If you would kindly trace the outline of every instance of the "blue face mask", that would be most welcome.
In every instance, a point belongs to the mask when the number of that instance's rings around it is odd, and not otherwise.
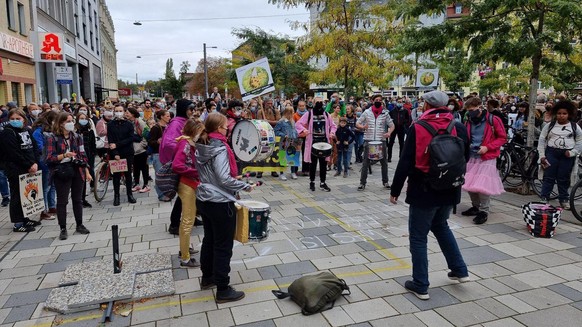
[[[9,122],[12,127],[17,128],[22,128],[23,126],[23,122],[20,120],[10,120]]]
[[[362,112],[356,112],[356,116],[359,118],[360,116],[361,118]]]
[[[300,116],[303,116],[307,111],[306,109],[302,110],[298,109],[297,112]]]
[[[143,118],[144,116],[144,112],[139,112],[140,117]]]
[[[88,124],[88,120],[84,119],[80,119],[79,122],[80,125],[82,126],[86,126]]]

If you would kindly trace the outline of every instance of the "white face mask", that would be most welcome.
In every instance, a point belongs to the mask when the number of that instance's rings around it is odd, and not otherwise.
[[[32,110],[31,113],[34,117],[38,117],[38,116],[42,111],[38,109],[36,110]]]
[[[448,107],[450,110],[454,110],[455,106],[454,108],[454,105],[448,105]]]
[[[124,112],[116,112],[114,113],[115,117],[120,119],[124,117]]]
[[[70,132],[74,131],[75,129],[74,122],[66,122],[64,126],[65,130],[69,131]]]
[[[105,111],[103,115],[108,118],[112,118],[113,116],[113,112],[111,111]]]

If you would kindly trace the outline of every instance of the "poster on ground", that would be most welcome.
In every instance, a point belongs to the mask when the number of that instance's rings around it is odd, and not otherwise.
[[[438,84],[439,74],[439,69],[418,69],[416,83],[416,87],[421,88],[436,88]]]
[[[271,92],[275,90],[274,83],[267,58],[262,58],[252,63],[236,69],[236,73],[239,86],[243,101],[246,101],[264,94]]]
[[[42,171],[39,171],[33,175],[25,174],[19,176],[21,205],[23,210],[24,217],[30,217],[41,212],[45,210],[44,197],[42,189]]]

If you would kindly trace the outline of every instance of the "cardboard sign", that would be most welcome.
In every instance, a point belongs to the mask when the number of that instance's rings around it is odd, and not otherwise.
[[[274,83],[267,58],[262,58],[252,63],[236,69],[236,73],[239,86],[243,101],[247,101],[255,97],[271,92],[275,90]]]
[[[39,171],[33,175],[25,174],[19,176],[21,205],[23,210],[24,217],[30,217],[45,210],[44,198],[42,186],[42,171]]]
[[[111,173],[126,172],[128,171],[127,159],[121,159],[119,160],[111,160],[109,161],[110,169]]]

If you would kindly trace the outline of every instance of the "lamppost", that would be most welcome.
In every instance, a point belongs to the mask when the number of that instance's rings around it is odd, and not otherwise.
[[[203,43],[203,53],[204,69],[205,89],[205,99],[207,99],[209,95],[208,90],[208,73],[207,68],[206,49],[208,48],[212,48],[216,49],[218,47],[214,46],[206,46],[206,43]]]

